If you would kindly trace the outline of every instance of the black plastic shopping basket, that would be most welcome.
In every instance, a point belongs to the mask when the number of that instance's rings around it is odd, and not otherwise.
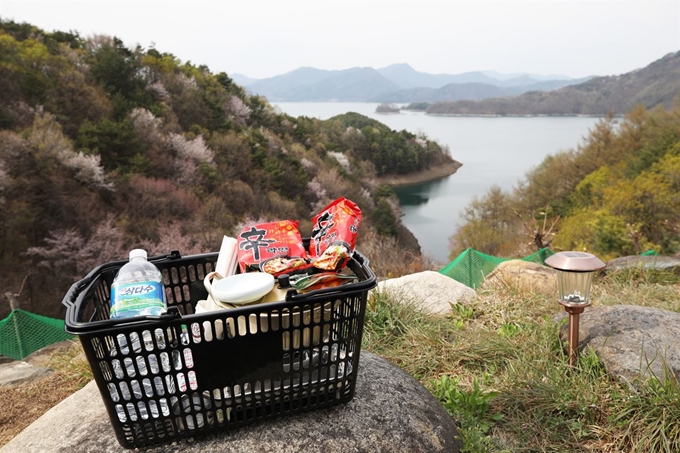
[[[285,301],[193,314],[197,302],[208,297],[202,281],[214,268],[218,253],[182,257],[178,252],[149,259],[162,271],[169,311],[161,316],[143,316],[121,320],[109,320],[110,286],[116,273],[127,261],[104,263],[71,287],[62,302],[66,307],[65,331],[79,336],[120,445],[127,448],[145,446],[237,427],[260,420],[349,402],[354,396],[368,291],[376,286],[376,278],[366,258],[356,251],[347,266],[358,278],[356,282],[301,294],[288,294]]]

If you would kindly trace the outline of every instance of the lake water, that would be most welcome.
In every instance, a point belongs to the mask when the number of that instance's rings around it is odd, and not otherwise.
[[[368,103],[274,103],[281,111],[293,116],[305,116],[324,119],[350,111],[360,113],[377,120],[396,130],[405,129],[413,133],[424,133],[429,138],[449,147],[452,157],[463,164],[456,174],[436,181],[399,188],[395,190],[402,206],[404,214],[402,221],[414,234],[420,243],[423,253],[444,264],[449,261],[449,239],[460,225],[461,213],[474,196],[482,197],[494,183],[506,191],[511,191],[530,169],[541,163],[546,156],[576,147],[599,119],[590,117],[453,117],[431,116],[418,112],[405,112],[398,114],[379,114],[374,112],[378,104]]]

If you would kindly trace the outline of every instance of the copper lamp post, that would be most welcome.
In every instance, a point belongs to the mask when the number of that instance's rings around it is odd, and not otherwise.
[[[554,254],[545,260],[545,264],[557,270],[558,289],[559,297],[558,301],[569,315],[569,365],[573,367],[578,348],[579,340],[579,316],[585,308],[591,305],[590,292],[593,277],[596,271],[605,267],[605,263],[591,253],[568,251]]]

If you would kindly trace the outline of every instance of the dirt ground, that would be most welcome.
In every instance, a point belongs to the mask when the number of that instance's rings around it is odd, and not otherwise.
[[[39,380],[14,388],[0,388],[0,438],[0,448],[47,411],[77,390],[69,379],[63,373],[55,372]]]
[[[91,379],[89,367],[78,343],[66,349],[57,349],[46,358],[38,357],[34,358],[34,365],[46,366],[54,371],[46,377],[11,388],[7,387],[0,387],[0,448],[50,409],[82,387]]]

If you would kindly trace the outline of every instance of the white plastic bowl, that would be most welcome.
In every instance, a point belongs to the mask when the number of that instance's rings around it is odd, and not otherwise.
[[[272,290],[275,283],[275,279],[271,274],[260,272],[249,272],[251,273],[237,274],[220,279],[213,280],[210,291],[215,299],[219,302],[234,305],[247,304],[256,301],[264,296]]]

